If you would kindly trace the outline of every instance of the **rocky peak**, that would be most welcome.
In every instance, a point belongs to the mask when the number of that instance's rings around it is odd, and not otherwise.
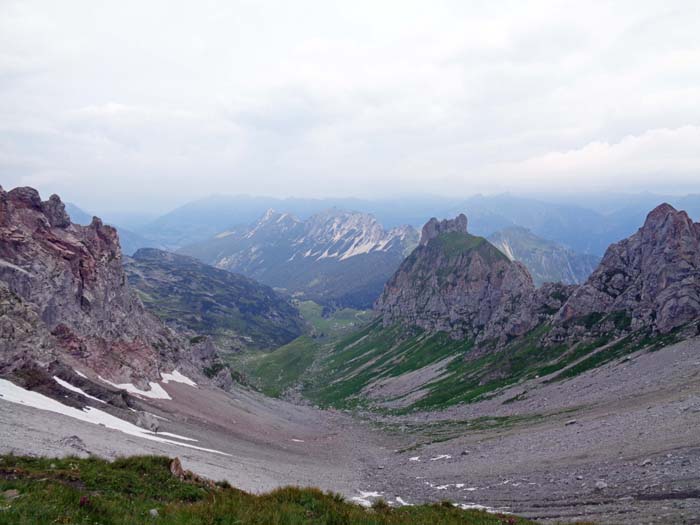
[[[666,333],[700,315],[700,224],[694,223],[685,212],[679,211],[667,204],[662,204],[649,213],[643,226],[632,236],[610,246],[597,269],[581,287],[575,291],[559,313],[558,318],[563,322],[596,314],[624,313],[629,319],[632,330],[648,327],[661,333]]]
[[[47,217],[52,227],[63,228],[70,226],[71,221],[64,204],[58,195],[54,194],[46,201],[42,202],[41,206],[44,213]]]
[[[385,324],[400,322],[416,325],[430,331],[446,331],[458,338],[466,337],[476,339],[507,337],[519,335],[531,328],[531,316],[523,316],[521,306],[527,302],[535,289],[531,277],[523,265],[511,261],[485,239],[467,234],[467,219],[463,214],[453,220],[439,221],[432,219],[425,225],[420,244],[402,264],[386,285],[384,291],[375,306],[381,312]]]
[[[9,298],[13,296],[24,305],[14,311],[35,312],[36,333],[48,334],[42,344],[46,354],[39,357],[37,345],[22,330],[14,330],[0,349],[0,369],[14,366],[18,355],[25,353],[36,360],[58,359],[84,367],[118,383],[129,381],[146,386],[150,380],[158,380],[160,368],[170,366],[182,359],[184,348],[179,337],[146,312],[134,292],[128,287],[121,260],[121,253],[117,231],[95,216],[89,226],[70,224],[61,199],[54,195],[42,203],[38,192],[31,188],[17,188],[7,192],[0,190],[0,282]]]
[[[464,214],[460,214],[454,219],[447,219],[440,221],[433,217],[423,226],[421,237],[419,244],[422,246],[428,244],[429,241],[444,233],[456,232],[459,233],[467,233],[467,228],[468,222],[467,218]]]
[[[39,210],[41,209],[41,199],[37,190],[30,187],[18,187],[7,192],[7,201],[12,204],[15,208],[27,208]]]

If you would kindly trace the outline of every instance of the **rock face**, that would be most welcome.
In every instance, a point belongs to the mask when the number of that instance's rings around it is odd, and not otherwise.
[[[565,284],[581,284],[589,277],[599,264],[600,258],[594,255],[578,253],[558,243],[540,238],[525,228],[519,227],[511,227],[499,231],[489,236],[488,240],[510,259],[523,263],[530,273],[536,286],[541,286],[546,282],[559,282]]]
[[[0,335],[0,366],[6,374],[27,359],[43,364],[56,359],[82,365],[117,383],[132,382],[148,389],[147,381],[160,379],[160,370],[171,371],[176,364],[187,363],[188,359],[181,338],[144,310],[141,302],[129,287],[123,270],[119,240],[115,229],[104,225],[96,216],[88,227],[72,224],[59,197],[55,195],[43,202],[36,190],[24,187],[6,192],[0,188]]]
[[[295,307],[269,287],[260,284],[246,277],[207,265],[191,257],[154,249],[147,248],[138,250],[133,257],[125,259],[125,269],[130,285],[139,292],[146,308],[157,315],[170,326],[192,337],[203,335],[213,338],[221,350],[262,349],[278,348],[301,335],[304,323]]]
[[[425,225],[419,245],[401,265],[393,277],[389,280],[375,306],[382,316],[385,325],[401,322],[416,325],[429,331],[446,331],[456,338],[468,337],[481,340],[506,338],[521,335],[532,327],[534,315],[521,306],[532,302],[535,292],[535,287],[529,274],[522,264],[511,261],[485,239],[467,233],[467,219],[463,214],[454,219],[440,222],[433,218]]]
[[[700,224],[692,221],[685,212],[679,211],[667,204],[662,204],[649,213],[643,226],[634,235],[609,247],[598,268],[583,285],[576,290],[557,315],[558,322],[599,314],[623,313],[629,317],[631,330],[649,327],[660,333],[667,333],[675,328],[700,317]]]
[[[239,273],[303,299],[310,299],[329,306],[348,306],[368,309],[380,293],[384,284],[397,268],[406,255],[417,243],[418,235],[414,229],[407,226],[386,230],[369,214],[341,210],[333,208],[302,221],[289,214],[269,210],[252,226],[222,233],[212,240],[185,248],[181,252],[223,269]]]

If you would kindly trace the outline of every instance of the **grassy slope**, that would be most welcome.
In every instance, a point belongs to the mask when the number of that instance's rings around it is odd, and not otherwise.
[[[674,334],[651,339],[640,333],[629,335],[616,341],[603,337],[569,345],[543,346],[540,341],[550,328],[542,325],[498,352],[469,356],[474,347],[470,341],[456,341],[441,333],[430,335],[419,330],[398,326],[383,328],[378,320],[363,329],[338,341],[318,362],[314,376],[305,382],[304,394],[320,405],[347,408],[372,405],[360,392],[367,386],[376,381],[420,369],[450,356],[456,356],[446,367],[441,375],[420,387],[426,394],[401,411],[416,409],[438,409],[459,403],[475,401],[503,387],[525,379],[554,374],[550,380],[559,380],[574,376],[642,348],[653,349],[676,341]]]
[[[255,386],[267,395],[275,397],[279,396],[289,387],[296,383],[304,372],[312,365],[319,348],[319,343],[308,336],[302,336],[270,353],[254,355],[245,363],[245,372]]]
[[[298,308],[301,315],[312,327],[314,331],[318,336],[331,337],[337,337],[338,335],[345,334],[368,322],[371,318],[372,312],[368,310],[360,310],[349,308],[338,309],[327,316],[323,316],[323,307],[313,301],[302,301],[298,303]]]
[[[525,524],[532,522],[509,516],[492,515],[479,511],[461,511],[447,504],[425,505],[393,509],[379,504],[372,509],[365,509],[345,501],[338,494],[324,493],[317,489],[283,488],[264,495],[253,495],[221,484],[217,486],[197,480],[185,482],[173,477],[168,470],[169,459],[162,457],[136,457],[121,459],[112,463],[97,459],[41,459],[0,455],[0,491],[19,490],[19,498],[7,500],[0,495],[0,524],[24,525],[66,523],[76,524],[131,525],[158,523],[168,525],[226,525],[230,524],[285,525],[317,524],[340,525],[440,524],[485,525]],[[156,509],[159,515],[154,518],[149,515],[149,509]]]
[[[298,304],[299,312],[311,328],[311,335],[304,335],[271,352],[239,355],[231,359],[232,366],[243,371],[251,383],[267,395],[278,397],[288,388],[296,384],[311,366],[320,350],[327,342],[349,333],[368,322],[372,314],[368,311],[346,308],[335,311],[324,317],[322,306],[312,301],[303,301]]]

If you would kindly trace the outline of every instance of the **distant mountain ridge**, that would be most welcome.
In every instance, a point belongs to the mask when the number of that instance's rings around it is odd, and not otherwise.
[[[168,324],[181,331],[195,337],[204,335],[212,338],[222,350],[233,351],[248,349],[273,349],[285,344],[302,334],[304,323],[295,307],[277,294],[270,288],[243,276],[209,266],[193,258],[160,250],[147,248],[138,250],[132,257],[125,259],[125,270],[130,284],[139,294],[145,306]]]
[[[521,227],[510,227],[499,231],[489,236],[488,240],[510,259],[522,262],[528,269],[536,286],[540,286],[546,282],[560,282],[564,284],[579,284],[585,281],[598,265],[600,258],[594,255],[578,253],[571,249],[556,242],[543,239],[535,235],[528,229]]]
[[[387,231],[369,214],[333,209],[328,209],[302,221],[291,214],[269,210],[249,228],[238,228],[220,233],[211,240],[184,248],[180,251],[217,267],[242,274],[279,289],[326,304],[368,308],[379,294],[387,278],[393,273],[405,256],[417,242],[418,233],[410,226],[398,227]]]

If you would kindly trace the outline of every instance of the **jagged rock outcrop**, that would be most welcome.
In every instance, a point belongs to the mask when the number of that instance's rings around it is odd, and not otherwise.
[[[55,195],[43,202],[35,189],[24,187],[7,192],[0,188],[0,364],[5,375],[28,359],[41,366],[59,360],[77,364],[117,383],[131,382],[148,390],[148,381],[159,380],[161,370],[170,372],[176,366],[188,368],[191,362],[182,339],[145,310],[141,302],[129,287],[123,269],[118,235],[114,228],[104,225],[96,216],[88,227],[72,224],[59,197]]]
[[[436,238],[442,234],[453,233],[467,233],[468,219],[464,214],[459,214],[454,220],[446,219],[439,221],[433,217],[423,226],[419,243],[420,246],[426,246],[431,240]]]
[[[485,239],[467,233],[467,218],[462,214],[453,220],[438,221],[433,218],[425,225],[419,245],[403,263],[387,284],[375,307],[381,314],[385,325],[397,322],[413,324],[429,331],[445,331],[457,338],[469,337],[480,340],[509,338],[520,335],[531,329],[536,316],[522,305],[532,303],[536,288],[523,264],[511,261]]]
[[[662,204],[649,213],[644,224],[634,235],[609,247],[599,266],[585,283],[575,291],[557,315],[556,322],[564,323],[581,318],[614,313],[628,316],[630,330],[649,328],[662,334],[700,317],[700,223],[694,223],[684,211],[678,211],[668,204]]]

